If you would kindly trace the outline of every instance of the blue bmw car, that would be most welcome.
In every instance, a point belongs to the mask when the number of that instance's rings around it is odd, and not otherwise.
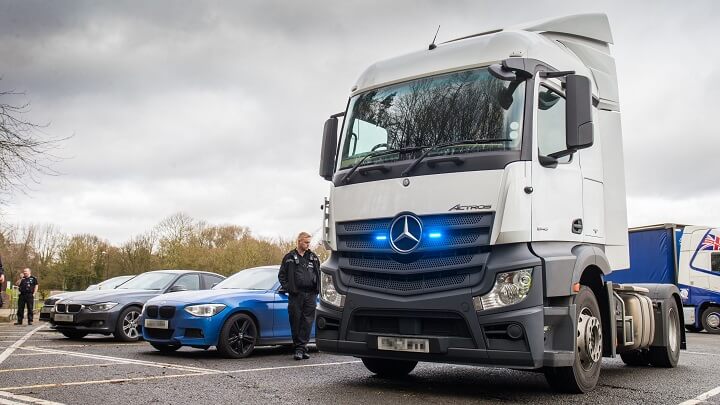
[[[142,311],[143,338],[155,348],[163,352],[172,352],[183,346],[206,349],[214,345],[222,355],[229,358],[244,358],[251,354],[255,346],[292,344],[291,334],[287,309],[288,297],[281,289],[277,278],[279,266],[267,266],[243,270],[224,280],[209,290],[168,293],[148,300]],[[310,339],[314,339],[315,331],[314,325]]]

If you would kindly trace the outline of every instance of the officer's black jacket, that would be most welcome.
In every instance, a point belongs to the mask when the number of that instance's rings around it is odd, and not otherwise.
[[[38,285],[38,281],[34,276],[30,276],[26,278],[22,278],[19,284],[18,289],[21,294],[29,294],[34,293],[35,287]]]
[[[290,293],[296,293],[302,291],[312,291],[319,294],[320,263],[319,258],[308,249],[302,257],[295,249],[284,256],[278,276],[278,278],[284,290]]]

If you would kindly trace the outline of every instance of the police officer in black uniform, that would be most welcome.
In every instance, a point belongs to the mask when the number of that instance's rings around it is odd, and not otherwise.
[[[33,325],[33,307],[34,295],[37,291],[38,287],[38,281],[35,277],[31,275],[31,271],[28,267],[22,270],[22,276],[15,283],[19,290],[17,320],[16,325],[21,325],[22,323],[24,312],[24,307],[27,306],[28,312],[28,325]]]
[[[307,346],[315,316],[316,302],[319,291],[320,264],[319,259],[313,252],[309,250],[311,235],[302,231],[297,237],[297,248],[285,255],[282,261],[278,277],[282,287],[289,295],[288,304],[289,317],[294,348],[295,352],[293,358],[296,360],[309,359],[310,357],[307,352]]]
[[[3,296],[5,292],[5,277],[1,259],[0,260],[0,308],[2,308],[4,303],[3,300]]]

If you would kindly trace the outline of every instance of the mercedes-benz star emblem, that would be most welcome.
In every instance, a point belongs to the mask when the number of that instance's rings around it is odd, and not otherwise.
[[[390,230],[390,242],[391,246],[396,252],[404,254],[410,253],[416,249],[420,244],[422,236],[422,225],[420,221],[416,216],[409,214],[404,214],[399,216],[391,223]]]

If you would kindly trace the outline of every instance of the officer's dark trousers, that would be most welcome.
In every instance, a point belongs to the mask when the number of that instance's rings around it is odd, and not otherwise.
[[[24,313],[24,307],[27,306],[28,314],[28,322],[33,322],[33,294],[31,293],[29,294],[20,294],[18,298],[17,320],[19,323],[22,322]]]
[[[315,316],[317,294],[314,292],[299,292],[289,294],[288,309],[293,343],[295,351],[307,352],[307,344],[310,338],[311,331]]]

